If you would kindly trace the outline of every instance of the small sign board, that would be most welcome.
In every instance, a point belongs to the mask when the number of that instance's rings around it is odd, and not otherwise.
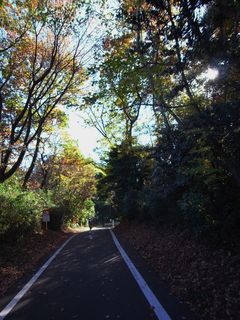
[[[50,222],[50,216],[48,212],[44,212],[42,217],[42,221],[45,222]]]

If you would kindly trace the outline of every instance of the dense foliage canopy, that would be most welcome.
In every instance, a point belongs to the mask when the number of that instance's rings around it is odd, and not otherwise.
[[[240,6],[237,1],[167,0],[159,1],[121,1],[116,20],[118,32],[105,39],[104,46],[104,59],[100,66],[99,79],[99,92],[89,100],[96,105],[96,115],[100,105],[110,114],[108,119],[114,127],[113,111],[122,115],[122,127],[119,127],[120,117],[115,124],[122,132],[121,140],[111,149],[107,162],[107,176],[100,180],[99,189],[103,199],[111,198],[111,206],[117,209],[118,215],[123,216],[127,213],[129,217],[152,219],[159,222],[185,223],[198,235],[207,234],[217,238],[224,238],[238,233],[239,223],[240,160],[239,97],[240,17]],[[153,142],[146,155],[145,147],[140,149],[139,131],[145,129],[150,114],[152,118],[148,125]],[[145,162],[145,166],[152,169],[144,173],[144,184],[139,176],[143,173],[139,162]],[[131,152],[126,153],[125,144]]]
[[[151,220],[159,223],[172,222],[187,225],[197,235],[210,235],[220,239],[236,234],[239,227],[240,157],[239,67],[240,63],[240,5],[238,1],[208,0],[123,0],[110,10],[112,3],[104,1],[1,1],[0,59],[0,166],[1,196],[5,199],[12,186],[12,181],[16,178],[20,194],[34,198],[38,190],[44,190],[45,200],[64,212],[65,220],[84,223],[94,212],[94,202],[97,214],[101,216]],[[94,125],[103,136],[102,160],[97,169],[80,155],[74,143],[58,134],[67,122],[64,106],[79,106],[86,114],[88,124]],[[88,31],[94,8],[103,9],[102,14],[97,15],[94,22],[101,17],[104,37],[95,47]],[[1,208],[1,217],[6,217],[6,210]],[[84,83],[88,85],[88,91],[81,90]],[[97,195],[95,180],[97,176]],[[8,223],[1,230],[8,228]]]
[[[60,218],[61,222],[77,223],[84,222],[88,215],[94,213],[92,199],[95,193],[94,182],[95,171],[91,164],[81,156],[74,142],[64,138],[60,131],[67,125],[67,116],[65,107],[76,104],[82,86],[86,79],[86,61],[89,57],[88,53],[93,45],[89,40],[89,22],[91,18],[91,10],[90,3],[83,1],[8,1],[2,0],[0,4],[0,180],[1,186],[0,195],[2,204],[0,210],[0,237],[17,236],[40,227],[43,210],[54,208]]]

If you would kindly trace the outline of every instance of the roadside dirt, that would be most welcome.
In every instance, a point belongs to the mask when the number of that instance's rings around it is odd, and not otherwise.
[[[72,233],[72,231],[60,232],[49,231],[42,231],[41,233],[37,233],[24,238],[17,242],[11,243],[0,243],[0,297],[4,295],[9,287],[10,287],[19,279],[25,274],[33,269],[37,266],[44,257],[49,255],[67,239]]]
[[[214,248],[198,242],[186,231],[181,231],[173,227],[155,227],[142,224],[133,224],[123,223],[114,229],[118,237],[124,241],[129,241],[140,254],[169,286],[172,292],[179,300],[189,305],[189,308],[203,320],[240,320],[240,252],[235,253],[219,248]]]

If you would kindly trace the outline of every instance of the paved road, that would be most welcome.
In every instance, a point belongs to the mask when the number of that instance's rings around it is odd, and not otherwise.
[[[101,320],[109,319],[138,320],[148,320],[157,319],[155,315],[119,253],[115,245],[112,240],[109,230],[94,230],[94,231],[81,233],[72,239],[50,265],[5,319],[14,320],[40,320],[66,319]],[[181,319],[181,317],[171,318],[174,319]]]

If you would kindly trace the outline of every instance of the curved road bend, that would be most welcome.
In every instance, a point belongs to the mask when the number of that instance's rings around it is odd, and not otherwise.
[[[109,230],[104,229],[88,232],[83,232],[76,236],[69,242],[12,310],[3,320],[66,320],[70,319],[93,320],[119,319],[126,320],[146,320],[159,319],[153,311],[121,256],[113,241]],[[171,315],[171,320],[184,319],[188,317],[176,317]]]

